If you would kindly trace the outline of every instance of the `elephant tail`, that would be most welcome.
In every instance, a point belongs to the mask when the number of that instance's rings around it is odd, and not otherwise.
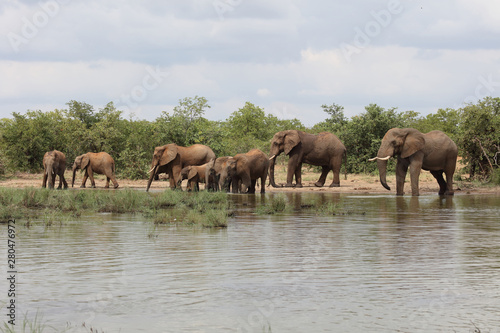
[[[344,162],[344,180],[347,180],[347,151],[345,148],[343,156]]]

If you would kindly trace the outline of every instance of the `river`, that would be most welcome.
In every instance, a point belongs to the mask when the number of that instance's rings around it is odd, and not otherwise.
[[[16,288],[17,322],[21,325],[23,317],[43,323],[46,332],[127,332],[454,332],[500,332],[500,195],[459,195],[443,198],[436,195],[413,197],[287,192],[288,204],[298,208],[310,200],[333,201],[342,207],[336,215],[320,216],[311,211],[261,216],[253,213],[256,205],[269,200],[272,195],[231,195],[235,208],[235,216],[230,218],[227,229],[203,230],[165,225],[154,226],[137,215],[98,214],[67,225],[18,227],[16,240],[17,274]],[[2,300],[7,293],[7,225],[1,225],[0,245],[4,249],[0,265],[4,277],[0,283]],[[7,312],[5,301],[1,301],[3,321]]]

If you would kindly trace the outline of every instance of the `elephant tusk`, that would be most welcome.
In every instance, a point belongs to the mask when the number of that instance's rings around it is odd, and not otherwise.
[[[381,160],[386,161],[391,158],[390,154],[389,156],[383,158],[377,157],[372,158],[367,161],[372,161]]]
[[[149,173],[151,173],[155,168],[156,167],[152,167],[148,172]]]
[[[276,156],[277,155],[273,155],[273,156],[269,158],[269,160],[273,160]]]

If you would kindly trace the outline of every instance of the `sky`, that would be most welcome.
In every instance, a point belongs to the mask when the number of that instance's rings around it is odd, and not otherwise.
[[[211,107],[203,115],[210,120],[225,120],[248,101],[281,119],[297,118],[308,127],[322,121],[328,116],[320,106],[334,103],[343,106],[345,115],[349,118],[365,111],[366,106],[373,103],[385,108],[397,107],[399,111],[413,110],[425,115],[443,108],[457,108],[488,96],[500,97],[500,2],[488,0],[382,0],[315,0],[311,1],[299,0],[121,0],[0,0],[0,118],[11,117],[12,112],[24,113],[28,110],[48,111],[67,108],[66,103],[75,100],[93,105],[97,110],[112,101],[126,118],[154,120],[164,111],[170,112],[185,97],[204,96]]]

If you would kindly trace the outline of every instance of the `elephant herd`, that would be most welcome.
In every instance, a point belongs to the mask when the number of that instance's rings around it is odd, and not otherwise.
[[[73,174],[72,179],[72,187],[74,186],[76,171],[80,169],[85,171],[84,178],[81,187],[85,188],[87,179],[90,178],[92,188],[96,188],[93,173],[102,174],[106,176],[106,183],[105,188],[109,188],[109,182],[112,181],[115,189],[119,186],[115,176],[115,163],[113,159],[108,153],[104,152],[96,153],[89,152],[87,153],[76,157],[72,169]],[[58,188],[61,189],[64,183],[64,188],[69,187],[64,177],[64,173],[66,169],[66,158],[65,154],[56,150],[45,152],[43,159],[44,173],[42,187],[46,187],[48,182],[49,188],[54,188],[56,176],[59,176],[59,184]]]
[[[289,156],[286,183],[281,186],[292,187],[302,187],[301,167],[303,163],[321,167],[321,174],[315,186],[321,187],[325,184],[328,173],[333,170],[333,180],[329,187],[339,187],[342,160],[346,163],[346,148],[336,135],[328,132],[312,134],[296,130],[287,130],[276,133],[271,141],[270,156],[258,149],[253,149],[248,152],[230,156],[216,157],[211,148],[205,145],[197,144],[187,147],[179,146],[173,143],[155,148],[146,191],[150,189],[152,181],[161,173],[168,174],[171,189],[180,188],[183,180],[187,179],[187,190],[198,191],[200,182],[205,183],[205,189],[214,191],[223,190],[235,193],[255,193],[257,180],[260,180],[260,192],[264,194],[266,180],[269,173],[270,185],[277,187],[274,173],[276,157],[283,153]],[[392,157],[396,157],[396,195],[402,195],[406,172],[410,169],[412,195],[419,195],[418,181],[420,170],[429,170],[440,186],[439,195],[453,195],[453,178],[458,152],[456,144],[442,132],[434,131],[424,134],[412,128],[393,128],[385,134],[376,157],[369,160],[377,162],[382,186],[389,190],[386,179],[387,160]],[[105,152],[95,153],[88,152],[76,158],[73,165],[72,187],[74,185],[76,169],[86,170],[81,187],[84,187],[88,177],[95,188],[93,173],[105,174],[107,189],[110,179],[116,189],[118,186],[115,175],[115,164],[113,158]],[[45,154],[43,161],[44,168],[43,187],[49,182],[49,188],[54,188],[56,175],[60,178],[59,187],[68,188],[64,175],[66,164],[65,154],[55,150]],[[445,172],[446,180],[442,177]]]

